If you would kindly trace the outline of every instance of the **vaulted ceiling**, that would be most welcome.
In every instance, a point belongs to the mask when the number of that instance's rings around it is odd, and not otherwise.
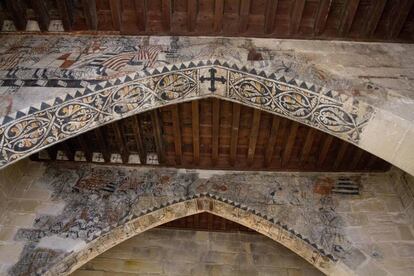
[[[351,144],[326,133],[285,118],[239,104],[213,98],[208,98],[189,102],[172,105],[130,117],[88,132],[54,146],[39,154],[35,154],[31,159],[108,163],[118,163],[138,166],[144,164],[174,167],[213,169],[292,171],[384,171],[390,168],[389,163]]]
[[[0,24],[5,20],[12,20],[17,30],[25,30],[28,20],[37,20],[42,31],[48,31],[51,20],[62,20],[65,31],[101,31],[125,34],[154,35],[209,35],[288,38],[321,39],[400,41],[414,42],[414,1],[410,0],[0,0]]]

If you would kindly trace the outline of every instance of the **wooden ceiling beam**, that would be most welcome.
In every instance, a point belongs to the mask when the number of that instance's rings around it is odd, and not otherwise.
[[[26,8],[24,2],[21,0],[6,0],[6,7],[12,16],[13,21],[16,28],[18,30],[24,31],[26,29],[27,21]]]
[[[270,130],[269,139],[267,145],[267,147],[265,153],[265,166],[268,167],[270,166],[274,152],[275,146],[276,145],[278,132],[279,132],[280,118],[274,115],[273,116],[272,121],[272,125]]]
[[[46,149],[49,157],[52,160],[56,160],[57,154],[57,146],[53,146],[49,147]]]
[[[159,164],[163,164],[165,161],[165,156],[163,143],[162,134],[162,125],[160,121],[160,117],[159,112],[158,110],[152,110],[151,113],[151,118],[153,133],[154,135],[156,148],[158,159]]]
[[[232,125],[231,132],[230,153],[230,163],[233,167],[236,163],[237,153],[238,138],[240,119],[240,110],[241,106],[237,103],[233,103],[232,106],[233,113],[232,114]]]
[[[295,0],[293,4],[293,7],[290,18],[289,30],[290,34],[297,34],[299,31],[302,18],[306,0]]]
[[[246,32],[248,28],[249,16],[251,1],[252,0],[241,0],[240,6],[239,23],[239,30],[241,33],[245,33]]]
[[[340,35],[346,36],[349,32],[352,26],[356,12],[358,8],[360,0],[348,0],[345,7],[342,17],[341,24],[339,28],[339,31]]]
[[[135,3],[135,9],[137,18],[137,22],[138,30],[143,32],[147,30],[147,0],[135,0],[134,5]]]
[[[283,153],[282,160],[282,166],[284,166],[288,165],[289,162],[291,157],[294,144],[295,144],[296,140],[297,131],[299,127],[299,123],[292,121],[292,123],[290,127],[289,135],[288,136],[286,145]]]
[[[41,0],[30,0],[30,3],[34,11],[35,11],[40,30],[43,31],[48,31],[50,20],[48,9],[47,9],[45,1]]]
[[[200,158],[200,130],[199,105],[199,101],[195,99],[192,103],[192,125],[193,145],[193,161],[195,165],[199,164]]]
[[[134,133],[134,138],[138,152],[141,165],[142,164],[146,164],[147,153],[146,153],[143,141],[142,136],[141,130],[139,117],[136,115],[131,117],[133,133]]]
[[[105,141],[101,128],[96,128],[94,131],[94,132],[97,142],[99,148],[101,153],[104,160],[104,162],[110,162],[110,159],[111,155],[108,150],[107,145],[107,144]]]
[[[79,146],[83,152],[86,160],[88,162],[92,162],[92,153],[89,146],[88,145],[85,134],[84,135],[80,135],[76,137],[76,140]]]
[[[187,0],[187,27],[189,32],[193,32],[195,29],[196,22],[197,18],[197,7],[198,1],[191,0]]]
[[[385,6],[387,2],[387,0],[377,0],[370,3],[373,5],[370,13],[370,17],[364,28],[364,33],[369,37],[371,37],[374,33],[377,28],[379,22],[382,15],[384,11]]]
[[[217,33],[221,33],[222,29],[223,20],[224,6],[224,0],[215,0],[215,4],[214,23],[214,32]]]
[[[315,19],[314,28],[314,35],[318,35],[322,34],[325,29],[330,10],[333,0],[321,0],[319,6],[317,15]]]
[[[74,161],[75,156],[75,152],[70,146],[68,142],[68,140],[61,142],[62,149],[64,153],[68,159],[70,161]]]
[[[358,148],[357,147],[353,154],[353,157],[351,163],[351,170],[354,170],[358,168],[358,165],[364,153],[364,151],[362,149]]]
[[[270,34],[274,32],[276,13],[277,12],[278,0],[267,0],[266,7],[265,21],[264,30],[265,34]]]
[[[121,5],[121,1],[117,0],[110,0],[109,4],[110,4],[111,13],[113,26],[114,30],[119,31],[121,30],[122,22]]]
[[[212,162],[215,166],[218,160],[219,150],[219,138],[220,118],[220,100],[217,98],[212,98]]]
[[[257,142],[260,126],[261,111],[258,109],[254,109],[253,114],[253,116],[251,128],[249,141],[248,154],[247,158],[249,166],[253,163],[254,159]]]
[[[397,10],[397,15],[393,17],[393,21],[390,26],[390,30],[389,28],[388,33],[389,38],[398,38],[398,37],[402,30],[410,12],[414,5],[414,1],[412,0],[404,0],[400,1],[399,6]]]
[[[162,16],[163,20],[162,22],[164,30],[164,31],[169,32],[171,29],[171,15],[172,11],[171,4],[171,0],[162,0]]]
[[[118,122],[112,123],[112,128],[114,132],[115,136],[115,141],[116,139],[118,149],[121,156],[122,162],[125,164],[127,164],[129,160],[129,154],[123,135],[122,136],[121,125],[119,125],[123,122],[119,121]]]
[[[86,23],[88,27],[88,29],[93,30],[97,30],[98,28],[98,21],[96,5],[96,0],[82,0],[83,11],[84,13]]]
[[[316,132],[315,128],[309,127],[308,130],[303,147],[301,151],[300,157],[300,161],[302,164],[308,162],[310,154],[311,149],[313,144]]]
[[[318,166],[321,167],[325,161],[328,155],[329,150],[331,145],[333,141],[333,136],[331,135],[327,135],[324,141],[320,152],[318,158]]]
[[[74,8],[72,4],[72,1],[68,0],[57,0],[57,5],[59,12],[60,16],[62,19],[62,21],[65,31],[70,31],[72,30],[73,20],[73,10]]]
[[[344,160],[345,155],[347,151],[349,144],[348,142],[341,141],[341,144],[337,153],[336,156],[333,166],[334,171],[339,169],[341,165]]]
[[[172,120],[174,136],[175,157],[176,163],[177,165],[181,165],[182,161],[182,146],[181,131],[179,114],[178,105],[177,106],[176,104],[171,106]]]

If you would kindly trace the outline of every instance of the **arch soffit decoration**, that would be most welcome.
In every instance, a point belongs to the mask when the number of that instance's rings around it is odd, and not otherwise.
[[[111,122],[149,110],[172,104],[208,97],[218,97],[279,115],[313,127],[352,143],[358,146],[364,126],[369,122],[375,112],[373,107],[343,94],[297,79],[290,79],[279,73],[256,72],[256,70],[218,60],[206,60],[208,61],[189,62],[164,67],[160,69],[147,70],[111,79],[78,91],[74,94],[68,94],[63,98],[58,97],[43,103],[37,108],[33,106],[26,108],[26,112],[19,111],[12,117],[5,118],[0,126],[0,169],[29,155],[62,141]]]
[[[172,201],[157,207],[152,208],[134,218],[102,235],[88,244],[81,250],[70,254],[46,270],[44,275],[68,275],[86,263],[104,252],[130,238],[165,223],[184,217],[193,215],[199,213],[208,212],[248,227],[264,235],[281,244],[297,254],[319,270],[327,275],[354,275],[353,271],[342,262],[312,243],[301,235],[293,230],[288,228],[272,218],[269,218],[248,207],[226,199],[210,194],[198,194],[190,197]]]

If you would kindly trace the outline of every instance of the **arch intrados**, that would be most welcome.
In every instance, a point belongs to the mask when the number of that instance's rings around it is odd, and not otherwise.
[[[308,262],[326,275],[352,275],[352,270],[341,262],[331,257],[327,256],[318,249],[306,242],[300,235],[286,229],[246,207],[239,205],[231,201],[223,199],[218,200],[217,196],[203,195],[199,195],[189,199],[184,199],[180,201],[174,201],[164,207],[156,208],[152,208],[143,214],[115,228],[92,241],[79,251],[70,254],[58,263],[46,270],[45,275],[68,275],[86,263],[104,252],[134,236],[158,226],[181,218],[201,213],[207,212],[247,227],[263,235],[284,246]]]

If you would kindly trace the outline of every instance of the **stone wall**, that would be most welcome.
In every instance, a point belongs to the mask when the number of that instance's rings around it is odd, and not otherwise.
[[[247,275],[310,276],[323,275],[322,273],[291,251],[268,238],[261,235],[246,233],[228,233],[161,229],[155,228],[134,237],[114,247],[86,264],[72,274],[74,276],[120,275],[124,273],[130,275],[155,275],[159,276],[168,275],[184,276],[189,275]]]
[[[397,170],[384,174],[346,174],[242,172],[204,171],[193,171],[157,168],[136,168],[70,164],[44,164],[25,161],[0,172],[1,196],[8,200],[2,200],[0,227],[0,267],[5,274],[19,275],[50,270],[64,274],[77,268],[98,254],[132,236],[164,222],[198,212],[211,212],[250,227],[285,245],[326,273],[333,273],[339,264],[342,272],[355,272],[360,275],[406,275],[414,273],[414,255],[412,178]],[[344,195],[333,192],[336,180],[349,177],[359,188],[359,195]]]

